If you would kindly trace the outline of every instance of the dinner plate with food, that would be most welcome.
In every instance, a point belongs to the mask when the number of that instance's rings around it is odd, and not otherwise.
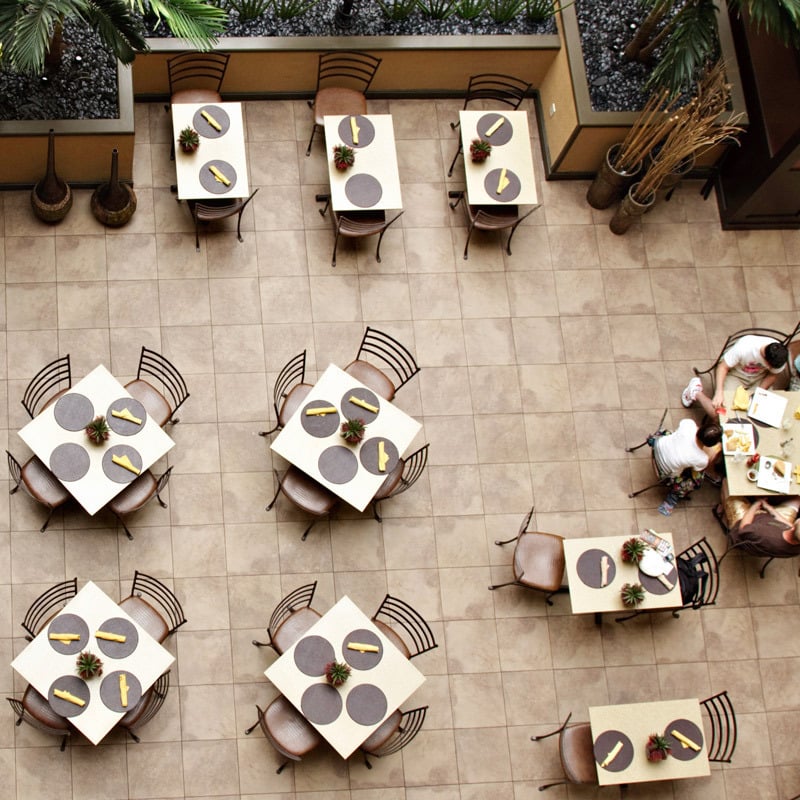
[[[723,447],[725,455],[733,455],[740,454],[746,456],[754,454],[755,450],[755,445],[753,427],[751,423],[726,423],[722,425],[723,431]]]
[[[777,492],[785,494],[789,494],[792,471],[792,464],[787,461],[773,457],[765,457],[760,460],[760,466],[758,472],[757,486],[763,489]]]

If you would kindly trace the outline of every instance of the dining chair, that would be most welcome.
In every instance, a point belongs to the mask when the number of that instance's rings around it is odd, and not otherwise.
[[[170,361],[160,354],[144,346],[141,350],[136,379],[126,384],[125,389],[136,399],[144,405],[148,414],[163,428],[168,422],[175,424],[180,420],[174,416],[178,409],[190,396],[186,383],[179,371]],[[160,390],[142,376],[154,377],[161,383],[164,393]]]
[[[27,386],[23,395],[21,402],[30,417],[33,418],[71,388],[71,368],[70,355],[68,354],[49,363],[36,373]]]
[[[60,751],[64,752],[67,740],[71,735],[72,729],[67,719],[55,713],[47,699],[35,690],[33,686],[28,685],[21,700],[10,697],[6,698],[13,710],[17,718],[15,725],[19,726],[24,721],[28,724],[49,735],[61,737]]]
[[[708,760],[712,762],[730,763],[732,759],[737,743],[737,724],[735,710],[726,690],[700,701],[710,720],[711,736],[708,745]]]
[[[186,52],[167,59],[170,100],[171,104],[188,103],[210,103],[222,101],[220,91],[230,57],[228,54],[216,52]]]
[[[396,753],[404,748],[416,737],[423,725],[426,717],[428,706],[424,706],[402,712],[398,709],[388,716],[386,720],[361,744],[360,749],[364,757],[365,764],[368,769],[373,769],[368,756],[379,758]]]
[[[267,512],[271,510],[281,492],[298,508],[314,517],[301,536],[301,540],[305,541],[311,529],[320,518],[329,516],[338,504],[339,498],[305,473],[291,465],[281,478],[276,470],[275,477],[277,484],[277,489],[274,497],[266,507]]]
[[[572,714],[570,713],[562,725],[557,729],[546,734],[531,737],[531,741],[538,741],[559,734],[559,754],[563,771],[565,776],[564,780],[552,782],[539,787],[539,791],[543,791],[554,786],[568,784],[598,785],[598,779],[593,748],[593,740],[590,723],[586,722],[569,725]]]
[[[267,436],[283,428],[291,417],[300,407],[313,386],[304,382],[307,350],[305,350],[288,361],[281,370],[277,377],[273,391],[273,404],[275,412],[276,423],[272,429],[258,432],[260,436]]]
[[[338,245],[340,237],[349,238],[363,238],[377,234],[376,261],[381,264],[380,248],[383,237],[387,229],[403,215],[403,210],[387,221],[385,210],[372,210],[339,212],[332,208],[331,219],[335,235],[331,266],[335,268]],[[320,194],[316,196],[318,202],[326,201],[324,209],[318,209],[321,215],[324,217],[330,204],[330,194]]]
[[[382,59],[363,52],[353,51],[324,52],[319,58],[317,81],[314,99],[307,102],[315,115],[306,155],[310,155],[311,149],[316,132],[322,129],[325,116],[363,115],[367,113],[366,94],[381,63]]]
[[[658,478],[658,472],[655,460],[655,449],[651,449],[650,462],[657,479],[654,483],[651,483],[644,487],[628,494],[628,498],[633,498],[654,488],[665,485],[666,479]],[[625,453],[632,453],[649,444],[652,438],[664,434],[663,424],[669,409],[664,409],[662,416],[654,432],[648,435],[641,443],[625,448]]]
[[[213,200],[212,199],[201,201],[189,199],[187,203],[194,219],[196,239],[196,252],[200,252],[199,237],[199,224],[204,223],[212,223],[238,214],[237,225],[237,236],[239,243],[244,242],[241,233],[241,221],[244,210],[259,190],[257,187],[247,198],[236,198]]]
[[[382,518],[379,513],[379,506],[380,502],[400,494],[410,488],[419,478],[425,469],[427,462],[429,444],[425,444],[406,458],[400,458],[394,469],[389,473],[373,498],[372,503],[373,513],[375,520],[382,523]]]
[[[434,634],[427,622],[418,611],[404,601],[387,594],[376,611],[371,618],[376,627],[404,654],[406,658],[411,659],[423,653],[438,647]]]
[[[280,774],[290,761],[299,761],[321,743],[322,737],[284,695],[279,695],[264,711],[257,704],[258,720],[244,732],[247,736],[259,725],[265,737],[279,754],[287,759],[277,768],[276,773]]]
[[[563,544],[564,537],[555,534],[527,531],[534,510],[533,506],[524,518],[516,536],[508,540],[495,540],[495,545],[501,546],[513,542],[517,542],[512,559],[513,580],[505,583],[489,585],[490,590],[513,585],[544,592],[547,605],[553,605],[551,598],[554,594],[567,590],[562,581],[565,565],[565,560]]]
[[[130,595],[120,601],[119,606],[151,635],[157,641],[161,643],[187,621],[180,602],[172,591],[156,578],[136,570],[132,584]]]
[[[26,633],[25,640],[32,641],[58,612],[77,594],[77,576],[72,579],[57,583],[38,596],[28,608],[21,624]]]
[[[510,106],[512,110],[518,109],[526,94],[531,88],[532,84],[518,78],[503,74],[484,73],[470,76],[462,110],[466,110],[471,103],[478,101],[484,101],[483,106],[487,105],[486,101],[493,103],[499,103]],[[463,146],[459,137],[458,147],[450,166],[447,175],[451,177],[457,157],[463,152]],[[460,125],[460,120],[450,123],[451,129],[456,130]]]
[[[6,451],[9,471],[13,484],[8,493],[15,494],[21,486],[30,497],[50,510],[39,532],[44,533],[50,522],[54,511],[69,500],[70,496],[68,491],[38,457],[33,456],[23,465],[8,451]]]
[[[138,703],[125,713],[117,724],[121,728],[127,732],[136,744],[140,743],[140,738],[135,732],[152,720],[160,710],[167,696],[170,682],[170,672],[166,671],[156,681],[141,697]]]
[[[141,474],[107,504],[107,508],[115,515],[122,526],[128,539],[133,540],[133,536],[124,521],[124,517],[140,509],[155,497],[162,508],[167,508],[167,504],[161,499],[161,493],[169,482],[172,467],[170,467],[157,479],[150,470],[146,470]]]
[[[367,326],[354,361],[350,362],[343,370],[385,399],[391,401],[399,389],[421,370],[415,359],[408,349],[390,335],[372,327]],[[392,371],[388,374],[382,367],[375,366],[364,358],[366,356],[378,360],[385,367]]]
[[[252,644],[258,647],[270,646],[278,655],[282,654],[304,635],[322,616],[311,605],[317,585],[317,581],[299,587],[284,597],[278,604],[273,611],[267,627],[268,641],[264,642],[252,640]]]
[[[470,241],[474,230],[495,231],[510,229],[505,249],[509,256],[512,255],[510,244],[517,227],[536,210],[536,206],[520,216],[518,205],[471,205],[465,198],[465,190],[448,192],[451,198],[455,198],[455,202],[449,202],[450,209],[454,209],[464,200],[464,207],[468,230],[463,257],[467,261]]]

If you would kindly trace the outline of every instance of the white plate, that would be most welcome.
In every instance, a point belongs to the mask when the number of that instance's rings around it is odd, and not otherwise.
[[[657,577],[670,570],[664,569],[667,565],[665,561],[659,553],[652,549],[647,549],[643,555],[639,563],[639,569],[646,575],[653,577]]]
[[[733,456],[740,452],[743,456],[752,455],[755,451],[753,427],[751,423],[725,423],[722,425],[723,431],[723,444],[724,454]],[[732,435],[727,435],[729,431]],[[730,447],[732,442],[734,446]]]

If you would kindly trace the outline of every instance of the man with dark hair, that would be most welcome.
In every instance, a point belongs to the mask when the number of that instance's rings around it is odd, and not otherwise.
[[[682,402],[685,407],[690,407],[694,402],[698,402],[708,416],[714,418],[723,404],[724,390],[734,391],[740,385],[749,390],[757,386],[766,389],[773,385],[778,376],[785,368],[789,356],[786,346],[769,337],[753,335],[745,335],[736,341],[722,356],[716,368],[715,379],[715,393],[711,398],[704,392],[702,383],[698,377],[692,378],[682,393]]]

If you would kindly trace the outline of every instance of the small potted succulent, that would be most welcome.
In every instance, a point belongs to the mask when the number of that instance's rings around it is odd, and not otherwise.
[[[79,677],[85,680],[101,676],[103,671],[103,662],[95,655],[88,651],[81,652],[76,661],[76,670]]]
[[[646,747],[647,757],[648,761],[657,762],[665,760],[671,754],[671,748],[667,740],[664,736],[654,733],[649,736]]]
[[[110,429],[107,423],[105,416],[98,416],[88,424],[85,430],[87,437],[95,444],[99,445],[104,443],[110,436]]]
[[[621,557],[624,562],[633,564],[637,566],[641,560],[647,547],[646,542],[638,537],[631,537],[622,544]]]
[[[199,134],[192,128],[188,126],[180,131],[178,139],[178,143],[182,151],[189,154],[196,152],[200,144]]]
[[[337,687],[341,686],[349,679],[351,672],[351,668],[346,663],[333,661],[326,664],[325,669],[325,675],[327,680],[332,686]]]
[[[642,585],[637,583],[625,583],[620,590],[622,602],[625,607],[634,608],[640,604],[645,598],[645,591]]]
[[[470,145],[470,155],[473,163],[480,163],[486,160],[491,155],[492,145],[487,141],[479,139],[474,139]]]
[[[363,440],[367,427],[363,419],[357,418],[349,419],[342,423],[341,428],[341,435],[348,444],[357,444]]]
[[[333,147],[333,158],[334,164],[337,170],[344,171],[353,166],[355,159],[355,151],[350,147],[344,144],[338,144]]]

